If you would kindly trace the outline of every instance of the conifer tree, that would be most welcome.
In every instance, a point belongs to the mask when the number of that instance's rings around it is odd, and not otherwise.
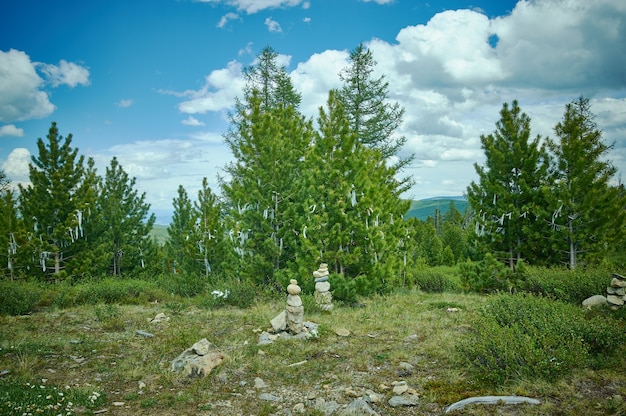
[[[233,260],[229,247],[225,243],[224,217],[222,204],[217,195],[210,189],[206,176],[202,182],[202,187],[198,192],[198,199],[194,203],[194,207],[197,214],[197,219],[194,228],[194,241],[196,245],[198,255],[196,260],[201,266],[203,272],[206,278],[212,272],[220,272],[229,268]]]
[[[504,104],[500,112],[501,118],[496,124],[496,130],[491,134],[481,136],[481,143],[486,157],[485,166],[474,164],[480,182],[472,182],[467,191],[469,201],[475,213],[476,232],[487,249],[507,262],[512,271],[517,261],[524,258],[532,261],[535,255],[539,255],[542,248],[539,242],[541,235],[537,228],[541,224],[537,220],[543,217],[543,208],[546,204],[543,200],[542,185],[547,172],[547,156],[538,136],[531,140],[530,118],[519,108],[517,101],[513,101],[512,105]]]
[[[149,214],[150,205],[145,202],[145,193],[140,195],[135,188],[136,178],[130,178],[119,163],[115,156],[107,167],[99,202],[102,215],[102,220],[106,230],[103,235],[101,241],[105,245],[110,269],[113,275],[120,276],[123,271],[128,272],[139,270],[146,267],[145,251],[151,250],[151,243],[149,235],[156,219],[154,214]]]
[[[404,237],[403,216],[409,204],[399,198],[399,184],[394,178],[392,169],[388,168],[380,151],[366,146],[360,142],[351,127],[343,106],[337,97],[336,91],[330,91],[326,110],[321,108],[318,120],[319,128],[315,136],[314,144],[305,158],[306,167],[297,200],[305,202],[294,206],[302,211],[294,215],[303,231],[299,236],[301,251],[300,259],[309,265],[318,261],[326,261],[333,272],[344,274],[348,279],[363,275],[360,292],[369,292],[380,289],[398,270],[401,257],[400,240]]]
[[[395,134],[402,121],[405,110],[397,103],[391,103],[387,102],[389,85],[384,76],[377,78],[373,77],[376,62],[371,51],[361,44],[349,53],[350,66],[344,69],[340,74],[343,85],[339,92],[339,98],[344,107],[352,129],[360,142],[372,148],[380,150],[384,158],[398,155],[407,138]]]
[[[76,235],[76,231],[81,225],[81,216],[87,207],[87,201],[83,198],[87,193],[84,188],[91,185],[85,182],[84,156],[78,156],[78,149],[71,146],[72,135],[70,134],[64,138],[60,136],[55,123],[53,121],[47,136],[47,143],[39,137],[37,144],[39,155],[33,156],[29,168],[30,185],[20,187],[20,206],[26,229],[30,234],[29,244],[35,263],[45,274],[53,273],[57,275],[65,268],[66,262],[76,254],[77,241],[81,237]]]
[[[293,198],[299,182],[303,159],[311,140],[312,130],[311,123],[298,113],[293,106],[280,106],[263,110],[261,96],[254,92],[245,110],[239,113],[239,119],[225,139],[236,159],[224,169],[230,176],[230,181],[222,185],[223,193],[228,202],[229,237],[237,252],[244,270],[261,282],[267,283],[274,276],[274,271],[284,267],[287,260],[294,256],[295,235],[292,218],[288,218],[288,208],[295,202]]]
[[[623,225],[625,220],[624,203],[619,188],[611,186],[610,182],[616,173],[616,169],[606,157],[611,147],[603,142],[602,131],[597,128],[589,100],[582,96],[566,105],[563,118],[554,129],[558,140],[548,140],[548,146],[553,156],[553,162],[551,166],[552,200],[553,211],[549,219],[549,226],[559,236],[557,248],[560,253],[566,253],[566,263],[574,270],[582,259],[591,259],[600,257],[618,237],[623,236]]]
[[[195,251],[193,234],[195,225],[198,218],[198,212],[194,207],[184,187],[179,185],[177,197],[173,201],[173,206],[174,210],[171,222],[167,228],[168,238],[166,245],[166,252],[168,256],[168,266],[171,271],[175,273],[190,273],[196,269],[195,264],[195,259],[196,255]]]
[[[17,274],[17,269],[23,266],[19,255],[23,253],[22,247],[25,246],[25,235],[23,223],[18,212],[17,201],[15,193],[10,187],[10,183],[3,170],[0,169],[0,231],[0,258],[5,266],[0,266],[3,276],[13,281]]]

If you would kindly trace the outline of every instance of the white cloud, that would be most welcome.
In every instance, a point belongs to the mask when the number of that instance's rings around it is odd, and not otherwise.
[[[187,99],[179,104],[179,110],[184,113],[191,114],[205,113],[211,111],[221,111],[226,110],[232,107],[235,99],[241,93],[243,85],[242,66],[239,62],[231,61],[226,68],[215,70],[210,73],[205,79],[204,85],[198,90],[189,90],[179,94]]]
[[[14,148],[8,156],[6,161],[3,162],[1,166],[8,178],[15,185],[29,183],[29,164],[31,160],[30,152],[25,148]]]
[[[86,86],[90,84],[89,77],[89,70],[85,67],[78,65],[74,63],[61,60],[58,65],[39,63],[37,65],[46,76],[50,84],[54,87],[61,85],[67,85],[72,88],[78,85]]]
[[[245,11],[249,14],[253,14],[266,9],[281,8],[294,7],[299,5],[304,2],[300,0],[194,0],[198,2],[220,4],[218,3],[223,3],[236,8],[236,9]],[[308,1],[303,3],[303,7],[307,8]]]
[[[5,123],[46,117],[54,111],[55,107],[49,100],[48,94],[41,90],[44,83],[35,70],[35,65],[24,52],[12,49],[7,52],[0,51],[0,121]]]
[[[14,124],[9,124],[7,125],[0,126],[0,137],[5,136],[23,137],[25,131],[21,128],[17,128]]]
[[[370,2],[374,2],[375,3],[384,5],[385,4],[389,4],[394,2],[396,0],[360,0],[366,3]]]
[[[223,28],[229,21],[234,20],[240,20],[240,19],[239,15],[235,13],[230,12],[222,16],[222,17],[216,26],[219,28]]]
[[[311,18],[309,17],[305,17],[304,19],[303,17],[303,22],[305,23],[309,23],[311,22]]]
[[[279,23],[271,18],[272,17],[267,17],[269,18],[266,18],[264,23],[267,27],[269,32],[276,33],[281,33],[282,29]]]
[[[182,124],[190,126],[203,126],[206,124],[191,116],[190,116],[186,119],[182,120]]]
[[[117,106],[121,108],[127,108],[131,106],[132,105],[134,101],[131,99],[122,99],[116,103]]]

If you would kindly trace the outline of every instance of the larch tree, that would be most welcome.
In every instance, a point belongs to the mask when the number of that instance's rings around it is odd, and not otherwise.
[[[566,262],[573,270],[584,259],[593,259],[607,252],[609,247],[618,237],[623,236],[623,227],[625,219],[624,201],[618,188],[610,184],[616,173],[616,169],[607,158],[611,146],[604,143],[601,130],[597,128],[589,100],[582,96],[567,105],[562,119],[554,128],[557,140],[548,140],[548,147],[553,158],[551,166],[552,204],[554,210],[549,218],[549,227],[559,236],[557,248],[560,253],[566,253]]]
[[[406,137],[396,135],[398,129],[402,122],[405,110],[397,103],[388,102],[389,85],[384,76],[374,78],[374,71],[376,64],[372,52],[362,44],[350,52],[350,65],[339,74],[343,85],[339,92],[338,97],[344,107],[352,129],[360,142],[369,147],[380,150],[384,158],[397,156],[406,141]],[[410,162],[410,158],[403,162]]]
[[[76,255],[77,241],[81,238],[82,216],[87,208],[88,201],[84,198],[88,192],[84,189],[92,184],[85,182],[84,156],[78,156],[78,149],[72,146],[72,135],[70,134],[64,138],[60,136],[56,125],[53,121],[45,141],[39,137],[37,144],[39,156],[33,156],[29,165],[30,185],[19,186],[20,192],[19,198],[21,211],[29,237],[29,245],[36,263],[45,274],[53,273],[57,275],[65,268],[66,261]]]
[[[530,118],[519,108],[517,101],[513,101],[511,106],[504,102],[494,133],[480,137],[486,160],[483,166],[474,164],[480,182],[472,182],[467,190],[468,199],[475,213],[475,230],[485,247],[509,265],[513,271],[517,262],[523,259],[527,261],[542,250],[542,246],[538,245],[541,235],[538,229],[545,205],[542,185],[547,173],[547,156],[540,137],[531,138]]]
[[[119,163],[115,156],[107,167],[103,183],[102,191],[99,198],[99,204],[102,215],[102,221],[105,226],[105,230],[101,241],[105,245],[110,269],[113,275],[120,276],[123,270],[129,272],[140,270],[146,266],[144,252],[152,249],[149,234],[152,229],[156,219],[155,215],[149,213],[150,205],[145,202],[145,193],[139,194],[135,188],[136,184],[136,178],[130,178]]]

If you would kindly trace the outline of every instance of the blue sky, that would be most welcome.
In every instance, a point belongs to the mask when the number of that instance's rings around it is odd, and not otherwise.
[[[232,158],[222,139],[234,100],[241,92],[241,72],[266,45],[276,49],[303,98],[302,111],[314,118],[331,88],[339,87],[338,71],[347,66],[348,52],[362,42],[371,49],[377,62],[377,74],[388,78],[391,99],[406,107],[406,116],[399,133],[408,137],[404,154],[415,153],[416,161],[407,171],[417,182],[406,196],[418,199],[441,195],[461,195],[475,176],[473,164],[484,162],[479,136],[493,132],[502,104],[516,99],[532,120],[533,135],[553,136],[552,127],[561,119],[565,104],[582,94],[589,97],[606,141],[616,144],[609,157],[623,174],[626,167],[626,7],[623,0],[533,0],[529,1],[457,0],[202,0],[131,0],[63,1],[10,0],[3,2],[0,14],[0,166],[14,183],[27,183],[29,157],[36,154],[36,138],[45,137],[52,121],[56,121],[62,135],[73,134],[73,143],[83,155],[94,157],[101,175],[114,155],[136,182],[162,223],[166,223],[179,184],[194,198],[204,175],[218,192],[217,173]]]

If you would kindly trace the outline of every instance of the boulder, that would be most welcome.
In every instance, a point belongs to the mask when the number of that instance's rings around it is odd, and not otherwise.
[[[606,306],[607,304],[607,299],[605,296],[599,295],[595,295],[586,299],[582,302],[582,306],[590,309],[594,307],[601,306]]]

